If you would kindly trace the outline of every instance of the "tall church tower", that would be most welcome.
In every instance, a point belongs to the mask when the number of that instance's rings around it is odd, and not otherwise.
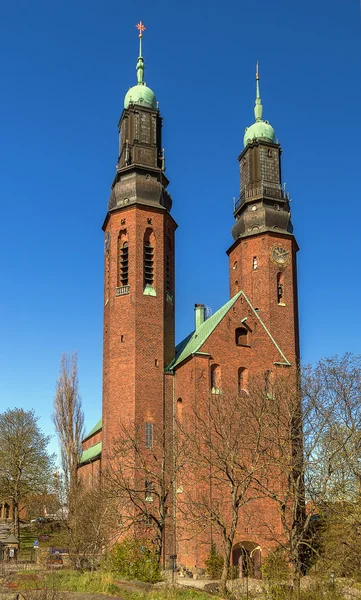
[[[230,263],[230,292],[232,298],[239,290],[243,290],[276,340],[282,342],[282,349],[293,365],[297,365],[299,360],[299,346],[296,255],[298,248],[293,232],[290,210],[290,198],[282,187],[281,170],[281,149],[272,126],[262,118],[263,110],[260,93],[258,65],[257,64],[256,85],[255,122],[246,130],[244,138],[244,149],[239,157],[240,173],[240,196],[234,207],[235,224],[232,230],[234,242],[228,252]]]
[[[115,177],[112,184],[107,216],[103,224],[105,261],[104,290],[103,404],[103,457],[110,457],[120,424],[132,423],[151,432],[153,423],[162,428],[165,416],[164,367],[170,363],[174,356],[174,234],[177,226],[170,214],[172,200],[167,190],[168,180],[165,174],[165,159],[162,147],[162,121],[155,95],[144,81],[144,60],[142,50],[143,25],[141,21],[138,25],[140,48],[136,69],[138,83],[127,91],[119,124],[119,151]]]

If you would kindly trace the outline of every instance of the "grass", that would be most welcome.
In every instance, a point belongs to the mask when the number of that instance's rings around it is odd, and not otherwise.
[[[118,585],[112,574],[99,571],[82,573],[69,570],[64,570],[43,574],[38,574],[18,573],[14,578],[13,582],[18,590],[24,590],[47,589],[52,590],[101,594],[120,597],[125,600],[210,600],[210,595],[200,591],[182,589],[164,588],[153,590],[149,592],[136,591],[130,591]]]

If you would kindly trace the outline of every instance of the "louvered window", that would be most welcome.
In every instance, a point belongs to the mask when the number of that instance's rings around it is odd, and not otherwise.
[[[119,264],[120,271],[119,276],[121,286],[128,285],[129,275],[129,251],[128,242],[124,242],[124,243],[120,249]]]
[[[144,249],[144,285],[146,286],[148,285],[153,286],[154,278],[154,248],[150,242],[145,242]]]

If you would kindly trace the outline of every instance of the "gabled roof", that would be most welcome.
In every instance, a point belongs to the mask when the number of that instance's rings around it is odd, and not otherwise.
[[[240,292],[236,295],[224,305],[193,332],[177,345],[175,358],[173,362],[169,365],[168,370],[173,369],[187,358],[198,351],[223,318],[234,304],[242,292]]]
[[[11,533],[8,537],[1,539],[1,543],[5,545],[6,544],[19,544],[19,540],[12,534]]]
[[[79,465],[80,465],[93,460],[97,458],[101,454],[102,450],[102,442],[100,442],[92,446],[83,452],[81,456],[79,461]]]
[[[196,330],[191,333],[181,342],[177,345],[176,350],[175,358],[166,370],[172,370],[189,357],[198,352],[207,339],[215,329],[235,303],[239,297],[243,296],[255,316],[280,354],[281,360],[275,364],[290,366],[289,362],[277,344],[260,317],[258,313],[254,308],[243,291],[240,291],[208,319]]]
[[[85,436],[84,440],[88,439],[90,437],[96,433],[98,433],[102,428],[102,420],[101,418],[98,422],[89,433]]]

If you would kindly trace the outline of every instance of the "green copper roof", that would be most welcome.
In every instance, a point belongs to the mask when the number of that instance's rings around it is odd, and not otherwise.
[[[80,458],[79,464],[82,464],[95,459],[96,458],[101,455],[102,449],[102,442],[99,442],[99,443],[92,446],[83,452]]]
[[[242,292],[240,292],[230,300],[215,313],[210,317],[192,333],[179,344],[176,348],[176,355],[174,361],[169,366],[169,370],[175,367],[187,358],[199,350],[209,336],[214,330],[239,297]]]
[[[139,55],[136,67],[137,77],[138,84],[129,89],[125,96],[124,103],[124,108],[128,108],[130,103],[146,106],[155,109],[157,108],[157,101],[154,93],[146,84],[144,80],[144,69],[145,71],[144,59],[142,55],[142,33],[145,28],[141,22],[136,26],[139,30]]]
[[[240,296],[244,298],[271,341],[279,353],[281,358],[276,364],[287,366],[291,364],[287,359],[258,314],[243,291],[240,291],[215,313],[193,332],[177,345],[176,350],[176,355],[174,361],[168,366],[167,370],[171,370],[178,366],[183,361],[199,351],[202,346]]]
[[[84,439],[86,439],[90,437],[101,430],[102,428],[102,420],[101,418],[98,422],[86,436]]]
[[[255,117],[255,123],[249,127],[245,129],[244,142],[244,146],[246,147],[248,143],[252,142],[255,139],[264,139],[269,141],[274,142],[275,138],[275,132],[273,128],[269,123],[270,122],[262,120],[263,112],[263,108],[261,100],[259,82],[259,77],[258,64],[257,62],[256,77],[256,99],[254,111]]]

